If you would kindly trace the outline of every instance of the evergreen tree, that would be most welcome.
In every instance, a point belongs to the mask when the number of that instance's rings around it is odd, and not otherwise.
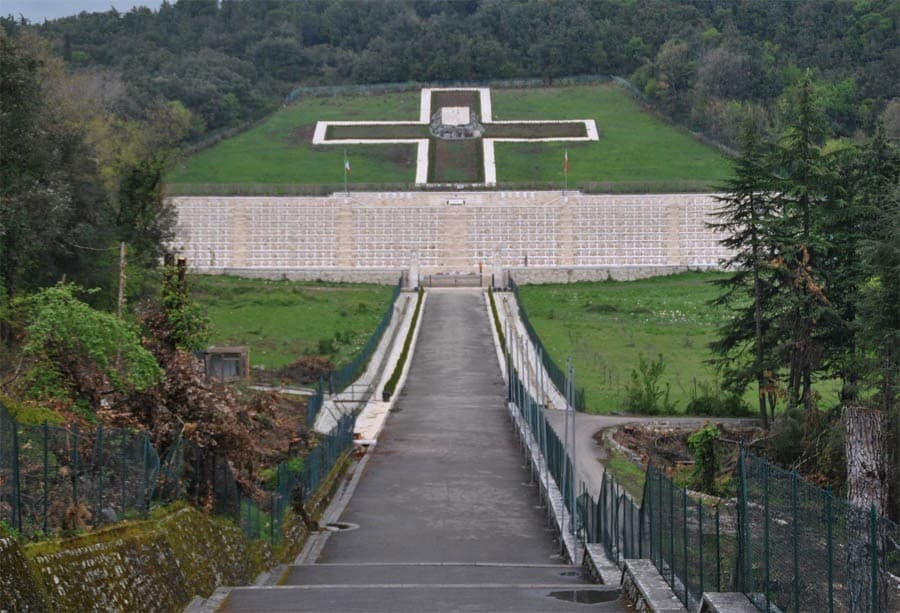
[[[828,199],[833,180],[830,160],[823,153],[820,143],[824,135],[823,124],[813,99],[811,79],[808,74],[798,89],[796,115],[780,140],[777,153],[778,168],[775,192],[780,212],[774,235],[778,258],[775,268],[778,272],[780,291],[775,295],[774,308],[783,313],[778,319],[778,354],[788,368],[787,394],[788,410],[801,406],[810,411],[813,407],[812,384],[813,374],[824,360],[823,319],[830,317],[831,304],[826,295],[820,265],[824,242],[816,224]]]
[[[735,253],[725,264],[735,271],[733,276],[719,283],[725,290],[715,302],[733,309],[733,316],[720,331],[720,338],[711,345],[719,357],[716,362],[724,376],[726,386],[741,393],[751,381],[756,380],[759,399],[760,418],[764,427],[768,429],[767,403],[774,414],[775,397],[773,388],[775,365],[771,363],[771,350],[769,336],[772,316],[767,307],[775,289],[769,264],[773,254],[770,235],[774,212],[771,194],[773,180],[767,165],[766,149],[752,123],[746,122],[742,134],[742,154],[735,162],[734,175],[724,186],[725,196],[718,198],[722,205],[717,214],[719,221],[709,225],[727,234],[720,242]]]

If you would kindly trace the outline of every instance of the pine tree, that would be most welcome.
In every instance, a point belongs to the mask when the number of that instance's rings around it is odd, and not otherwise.
[[[778,147],[778,166],[775,192],[780,210],[779,222],[775,224],[775,237],[779,259],[776,268],[781,289],[776,295],[773,307],[784,312],[778,319],[779,355],[788,368],[787,399],[789,411],[801,405],[809,411],[813,408],[812,381],[814,373],[824,361],[823,320],[830,317],[831,304],[826,294],[819,262],[825,245],[817,224],[834,181],[830,160],[824,154],[819,144],[824,135],[823,124],[813,99],[811,78],[807,75],[799,89],[795,117],[780,140]]]
[[[734,316],[719,330],[720,338],[711,346],[720,357],[716,361],[725,378],[725,385],[736,391],[743,391],[753,379],[757,383],[760,417],[764,427],[768,429],[767,403],[774,414],[775,398],[773,387],[775,366],[770,361],[771,349],[768,336],[771,325],[771,315],[768,311],[768,303],[775,289],[769,263],[773,255],[770,235],[774,211],[771,195],[773,180],[767,165],[767,147],[761,142],[756,127],[747,122],[742,131],[742,155],[735,161],[734,174],[724,185],[725,196],[718,198],[722,205],[717,214],[719,221],[709,225],[727,234],[720,242],[735,253],[725,264],[727,268],[734,269],[734,275],[720,283],[725,292],[714,302],[731,307]]]

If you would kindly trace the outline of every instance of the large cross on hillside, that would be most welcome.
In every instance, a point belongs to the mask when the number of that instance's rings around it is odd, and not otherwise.
[[[318,121],[313,138],[313,145],[385,144],[404,143],[417,145],[416,184],[439,183],[482,183],[491,187],[497,183],[494,142],[571,141],[595,141],[599,139],[595,120],[539,120],[493,121],[490,90],[486,88],[422,88],[419,121]],[[434,160],[434,167],[429,168],[430,160]]]

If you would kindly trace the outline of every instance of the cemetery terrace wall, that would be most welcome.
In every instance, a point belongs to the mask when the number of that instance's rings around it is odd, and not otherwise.
[[[596,272],[566,273],[581,278],[595,277],[610,269],[667,270],[717,268],[728,253],[718,242],[720,236],[706,226],[719,204],[711,194],[591,195],[554,192],[412,192],[335,194],[329,197],[172,197],[178,216],[176,243],[193,269],[208,272],[257,271],[261,274],[301,274],[301,278],[344,280],[345,275],[331,273],[350,270],[396,277],[396,270],[415,268],[422,274],[454,272],[493,272],[511,268],[556,268]]]

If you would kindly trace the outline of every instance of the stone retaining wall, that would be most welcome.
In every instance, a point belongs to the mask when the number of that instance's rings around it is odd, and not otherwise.
[[[329,280],[385,279],[389,270],[415,270],[419,273],[497,273],[508,268],[563,269],[566,273],[551,273],[584,280],[634,274],[639,271],[715,268],[730,253],[719,244],[721,236],[707,226],[720,205],[712,194],[591,195],[517,191],[479,192],[435,192],[355,193],[325,197],[178,197],[170,199],[178,214],[175,245],[186,257],[191,268],[208,272],[255,271],[259,274]]]

